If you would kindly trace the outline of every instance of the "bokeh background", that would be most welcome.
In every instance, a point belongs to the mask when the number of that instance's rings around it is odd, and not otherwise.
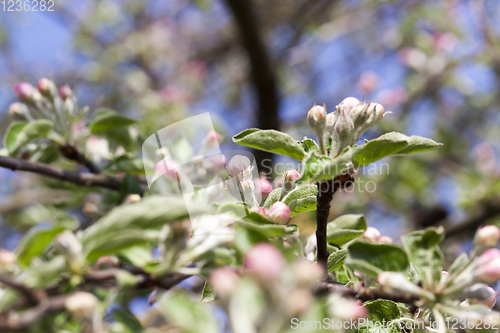
[[[57,0],[53,12],[0,12],[0,105],[2,134],[12,119],[6,111],[15,98],[12,87],[19,80],[34,83],[40,77],[49,77],[59,85],[70,84],[82,105],[89,105],[91,110],[104,106],[141,119],[140,132],[146,137],[163,127],[192,115],[210,112],[217,128],[225,136],[223,149],[235,149],[231,136],[248,127],[273,128],[288,132],[296,139],[314,135],[305,122],[306,113],[313,103],[325,103],[331,111],[346,96],[382,103],[386,110],[394,111],[363,137],[372,138],[392,129],[410,135],[426,136],[445,144],[440,149],[408,158],[392,158],[381,161],[390,165],[377,174],[361,170],[358,181],[376,181],[376,192],[356,191],[335,195],[331,217],[350,212],[367,214],[368,223],[399,242],[399,235],[414,229],[443,225],[448,233],[444,248],[449,261],[459,252],[470,249],[472,235],[479,225],[500,223],[499,111],[500,53],[500,2],[477,0],[401,0],[397,1],[349,0],[259,0],[67,1]],[[54,206],[65,194],[43,187],[38,176],[1,169],[0,174],[1,247],[14,250],[23,232],[52,218]],[[98,205],[101,199],[81,193],[73,212],[85,218],[89,202]],[[314,231],[314,214],[302,214],[291,221],[301,225],[302,237]],[[271,156],[256,152],[259,162]],[[293,163],[288,159],[275,159],[275,163]]]

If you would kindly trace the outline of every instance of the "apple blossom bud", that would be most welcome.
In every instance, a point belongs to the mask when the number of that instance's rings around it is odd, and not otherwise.
[[[255,186],[252,180],[242,180],[240,184],[244,198],[244,200],[248,205],[253,206],[257,205],[257,202],[255,196]]]
[[[316,263],[312,263],[306,260],[298,260],[293,264],[292,268],[297,285],[304,287],[311,287],[316,285],[320,280],[324,278],[326,273],[321,265]]]
[[[307,117],[307,121],[309,126],[317,133],[322,132],[324,129],[326,122],[327,111],[325,106],[320,106],[315,104],[308,112]]]
[[[42,78],[38,80],[37,87],[41,94],[47,97],[52,98],[56,96],[57,94],[57,88],[53,81],[50,80],[46,78]]]
[[[64,85],[60,87],[58,91],[60,97],[64,100],[68,99],[66,98],[70,98],[73,96],[73,92],[71,88],[67,85]]]
[[[30,118],[28,107],[25,104],[16,102],[17,103],[12,103],[9,107],[8,112],[10,116],[17,120],[25,120]]]
[[[70,314],[76,318],[81,320],[83,319],[87,320],[91,320],[93,316],[95,310],[99,302],[96,296],[92,294],[87,292],[83,292],[79,291],[69,296],[65,301],[65,305],[66,309]]]
[[[329,138],[331,138],[333,134],[333,131],[335,123],[337,119],[337,113],[335,112],[331,112],[333,113],[328,113],[326,117],[325,130],[325,141]]]
[[[16,254],[10,251],[1,248],[0,253],[0,272],[11,273],[13,273],[15,270],[17,262],[17,258]]]
[[[477,260],[477,267],[475,273],[475,278],[480,281],[490,284],[492,284],[500,280],[500,250],[496,249],[489,249],[482,254]]]
[[[394,272],[383,272],[378,275],[377,281],[383,291],[393,294],[408,293],[432,300],[436,298],[434,295],[428,291],[421,288],[408,280],[403,274]]]
[[[295,182],[300,176],[300,174],[295,170],[287,170],[282,176],[282,189],[285,189],[286,192],[290,192],[295,186]]]
[[[95,267],[98,270],[103,270],[112,268],[118,266],[120,262],[118,258],[114,256],[110,255],[105,255],[107,256],[103,256],[96,260]]]
[[[493,307],[496,301],[497,294],[494,289],[485,284],[479,283],[466,289],[459,297],[464,298],[472,299],[472,303],[477,304],[483,304],[491,308]]]
[[[163,176],[168,179],[173,180],[177,180],[178,175],[178,171],[179,165],[174,161],[165,158],[156,163],[156,164],[154,169],[156,173]]]
[[[216,269],[209,275],[208,280],[209,284],[221,298],[229,298],[235,291],[238,285],[240,279],[235,269],[228,267],[221,267]]]
[[[139,202],[141,200],[141,196],[138,194],[130,194],[125,198],[124,203],[125,204],[131,204]]]
[[[368,310],[363,305],[360,301],[347,299],[335,293],[331,293],[327,300],[328,308],[328,312],[332,317],[337,318],[343,320],[357,320],[366,317],[368,314]]]
[[[315,234],[313,233],[312,235],[308,237],[305,248],[304,249],[304,254],[307,260],[312,261],[314,262],[316,258],[317,254],[317,239]]]
[[[285,267],[286,263],[282,253],[274,246],[268,243],[259,243],[250,249],[250,251],[245,255],[244,262],[244,266],[246,270],[257,278],[262,281],[275,281],[279,279]]]
[[[208,170],[215,172],[216,172],[224,169],[226,165],[226,160],[225,156],[221,153],[217,154],[211,155],[203,159],[203,167]]]
[[[207,133],[207,134],[203,142],[203,151],[206,152],[212,149],[218,148],[219,146],[219,142],[222,138],[220,134],[216,131],[212,130]]]
[[[17,96],[21,100],[29,102],[32,102],[32,97],[35,91],[35,89],[30,83],[24,82],[19,82],[21,83],[17,83],[14,87],[14,91]]]
[[[259,193],[260,191],[263,200],[265,200],[268,196],[273,190],[273,188],[272,184],[267,178],[263,176],[255,180],[255,182],[256,192]]]
[[[475,255],[481,255],[486,249],[492,248],[496,246],[500,238],[500,229],[496,226],[492,225],[488,225],[477,230],[474,239],[474,248],[476,251]]]
[[[251,163],[249,158],[245,156],[241,155],[234,155],[236,156],[232,157],[227,166],[228,173],[232,176],[234,177],[239,176],[242,172],[246,177],[247,175],[248,171],[251,171]]]
[[[287,224],[290,219],[291,211],[289,207],[289,206],[282,202],[275,202],[271,207],[267,213],[267,217],[271,222],[282,225]]]
[[[387,244],[392,244],[392,239],[390,237],[383,235],[378,238],[378,242],[380,243]]]
[[[337,110],[338,114],[333,130],[333,141],[332,146],[336,148],[331,150],[331,155],[335,157],[342,152],[344,148],[348,146],[354,133],[354,124],[348,112],[351,109],[343,108],[337,106]]]
[[[379,241],[381,235],[379,230],[373,227],[367,227],[367,228],[362,237],[367,240],[374,242]]]
[[[266,209],[263,207],[257,206],[255,206],[251,208],[251,212],[257,213],[263,216],[266,216]]]
[[[72,271],[76,273],[80,273],[84,265],[84,260],[83,251],[81,243],[77,237],[71,231],[67,230],[62,233],[56,236],[54,243],[61,251],[65,256],[68,263]]]

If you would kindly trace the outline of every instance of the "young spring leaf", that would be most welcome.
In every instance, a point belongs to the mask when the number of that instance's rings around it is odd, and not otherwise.
[[[400,319],[402,315],[397,303],[389,300],[377,300],[375,301],[367,302],[363,305],[370,311],[366,323],[361,324],[359,328],[359,333],[368,333],[373,332],[373,327],[377,327],[376,331],[380,333],[398,333],[402,331],[399,324],[396,320]]]
[[[327,239],[329,243],[337,246],[341,246],[361,236],[365,232],[367,227],[366,222],[364,215],[348,214],[339,217],[334,220],[327,225]]]
[[[306,185],[297,187],[286,196],[282,201],[290,207],[291,211],[291,216],[308,211],[315,210],[317,203],[317,194],[318,190],[316,185]]]
[[[360,241],[356,241],[348,247],[349,253],[346,263],[351,268],[369,276],[374,277],[384,271],[390,271],[406,273],[408,269],[409,263],[408,257],[404,249],[399,246],[391,244],[374,244]]]
[[[49,120],[43,119],[39,119],[31,122],[13,122],[8,128],[4,138],[4,145],[8,150],[11,155],[15,155],[16,151],[23,146],[33,141],[38,139],[47,137],[53,126],[53,123]]]
[[[274,130],[263,130],[252,128],[243,131],[233,137],[233,141],[238,144],[285,156],[289,157],[296,160],[301,161],[306,155],[302,146],[295,140],[287,134]]]
[[[328,269],[328,273],[329,273],[335,270],[343,265],[346,258],[348,254],[348,250],[339,250],[337,251],[332,253],[328,258],[328,263],[327,261]]]

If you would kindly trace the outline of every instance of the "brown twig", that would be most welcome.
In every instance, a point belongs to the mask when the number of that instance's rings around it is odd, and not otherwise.
[[[79,164],[84,166],[92,173],[96,174],[100,174],[101,172],[99,168],[91,161],[84,156],[75,146],[68,144],[67,145],[63,145],[59,146],[59,150],[63,156],[70,160],[76,161]]]
[[[102,187],[114,190],[120,190],[121,186],[121,181],[120,179],[102,174],[92,174],[72,172],[59,168],[40,163],[17,159],[12,157],[0,156],[0,167],[8,168],[14,171],[26,171],[36,173],[56,179],[71,182],[77,185],[86,186]]]
[[[16,281],[9,276],[0,273],[0,283],[1,283],[18,291],[27,299],[28,303],[34,305],[39,303],[41,298],[39,294],[34,290],[31,289],[27,286],[20,282]]]

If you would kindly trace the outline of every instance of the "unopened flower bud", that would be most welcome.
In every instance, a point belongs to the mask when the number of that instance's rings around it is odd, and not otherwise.
[[[266,209],[263,207],[257,206],[255,206],[251,208],[251,212],[254,212],[259,214],[263,216],[267,215],[266,214]]]
[[[333,140],[332,144],[331,155],[335,157],[342,152],[344,148],[348,146],[354,133],[354,124],[352,119],[348,112],[350,112],[350,108],[342,107],[342,102],[337,108],[338,115],[333,130]]]
[[[421,288],[408,280],[403,274],[395,272],[383,272],[378,275],[377,281],[383,291],[393,294],[408,293],[422,297],[428,299],[435,299],[434,295],[428,291]]]
[[[312,261],[314,262],[316,258],[317,254],[317,239],[315,234],[313,233],[312,235],[308,237],[305,248],[304,249],[304,253],[307,260]]]
[[[15,270],[17,262],[17,258],[16,254],[10,251],[1,248],[0,253],[0,272],[11,273]]]
[[[286,264],[283,254],[274,246],[268,243],[257,243],[244,257],[244,268],[261,281],[275,281],[279,279]]]
[[[333,133],[334,126],[337,119],[337,113],[335,112],[331,112],[333,113],[328,113],[326,117],[325,130],[325,141],[332,137]]]
[[[308,124],[316,133],[321,132],[322,132],[325,126],[326,122],[326,118],[327,114],[326,107],[324,106],[317,105],[315,104],[308,112],[307,116],[307,120]]]
[[[392,239],[388,236],[383,235],[378,238],[378,242],[380,243],[387,244],[392,244]]]
[[[29,118],[29,112],[28,108],[25,104],[16,102],[11,104],[8,110],[9,115],[13,117],[14,119],[19,120],[25,120]]]
[[[61,251],[65,256],[69,265],[73,272],[80,273],[82,269],[84,264],[84,260],[82,247],[81,242],[71,231],[67,230],[62,233],[56,236],[54,242],[61,250]]]
[[[53,81],[50,80],[46,78],[42,78],[38,80],[37,87],[41,94],[47,97],[52,98],[56,96],[57,94],[57,88]]]
[[[168,179],[173,180],[177,180],[178,174],[178,170],[179,166],[175,161],[165,158],[156,163],[155,168],[155,174],[158,174]]]
[[[329,297],[327,302],[328,306],[328,312],[330,316],[343,320],[355,320],[366,317],[368,314],[368,310],[363,305],[360,301],[354,300],[350,300],[340,296],[335,293],[331,293]]]
[[[64,303],[67,311],[73,316],[78,319],[83,320],[91,320],[93,316],[95,308],[96,308],[99,302],[96,296],[92,294],[87,292],[80,292],[76,292],[67,298]]]
[[[263,176],[255,180],[255,182],[256,192],[259,193],[260,191],[263,200],[265,200],[268,196],[273,190],[273,188],[272,184],[267,178]]]
[[[474,247],[476,251],[476,255],[481,255],[486,249],[492,248],[496,246],[500,238],[500,229],[496,226],[492,225],[488,225],[477,230],[476,234],[474,238]]]
[[[66,98],[70,98],[73,96],[73,92],[71,88],[67,85],[64,85],[60,87],[58,91],[60,97],[64,100],[68,99]]]
[[[131,204],[139,202],[141,200],[141,196],[138,194],[130,194],[125,198],[124,203],[125,204]]]
[[[103,256],[96,260],[95,267],[98,270],[103,270],[108,269],[119,266],[119,260],[117,257],[109,255],[105,255],[107,256]]]
[[[242,172],[245,178],[246,177],[250,174],[251,170],[251,163],[249,158],[245,156],[241,155],[234,155],[236,156],[232,157],[227,166],[228,173],[232,176],[235,177],[239,177]]]
[[[207,134],[203,142],[203,151],[206,152],[219,147],[219,142],[222,138],[220,134],[216,131],[212,130],[207,133]]]
[[[275,202],[271,207],[267,213],[267,217],[270,221],[274,223],[283,225],[288,223],[290,219],[291,211],[289,207],[289,206],[282,202]]]
[[[324,278],[326,273],[321,265],[307,261],[308,260],[301,260],[297,261],[293,264],[292,268],[296,281],[299,286],[306,287],[311,287],[316,285],[320,280]]]
[[[362,237],[367,240],[374,242],[379,241],[381,235],[379,230],[373,227],[367,227],[367,228]]]
[[[35,91],[35,89],[30,83],[24,82],[19,82],[21,83],[17,83],[14,87],[14,91],[20,100],[28,102],[33,102],[32,98]]]
[[[497,294],[494,289],[485,284],[479,283],[466,289],[460,296],[463,298],[473,299],[471,303],[480,304],[484,304],[491,308],[493,307],[496,301]]]
[[[480,281],[490,284],[492,284],[500,280],[500,250],[496,249],[489,249],[482,254],[477,260],[478,265],[475,272],[475,278]]]
[[[295,186],[295,182],[300,176],[300,174],[295,170],[287,170],[282,176],[282,188],[283,188],[288,192],[292,190]]]
[[[221,267],[214,270],[210,275],[208,279],[209,284],[221,298],[228,298],[233,294],[237,287],[240,279],[238,275],[234,269],[229,267]]]

